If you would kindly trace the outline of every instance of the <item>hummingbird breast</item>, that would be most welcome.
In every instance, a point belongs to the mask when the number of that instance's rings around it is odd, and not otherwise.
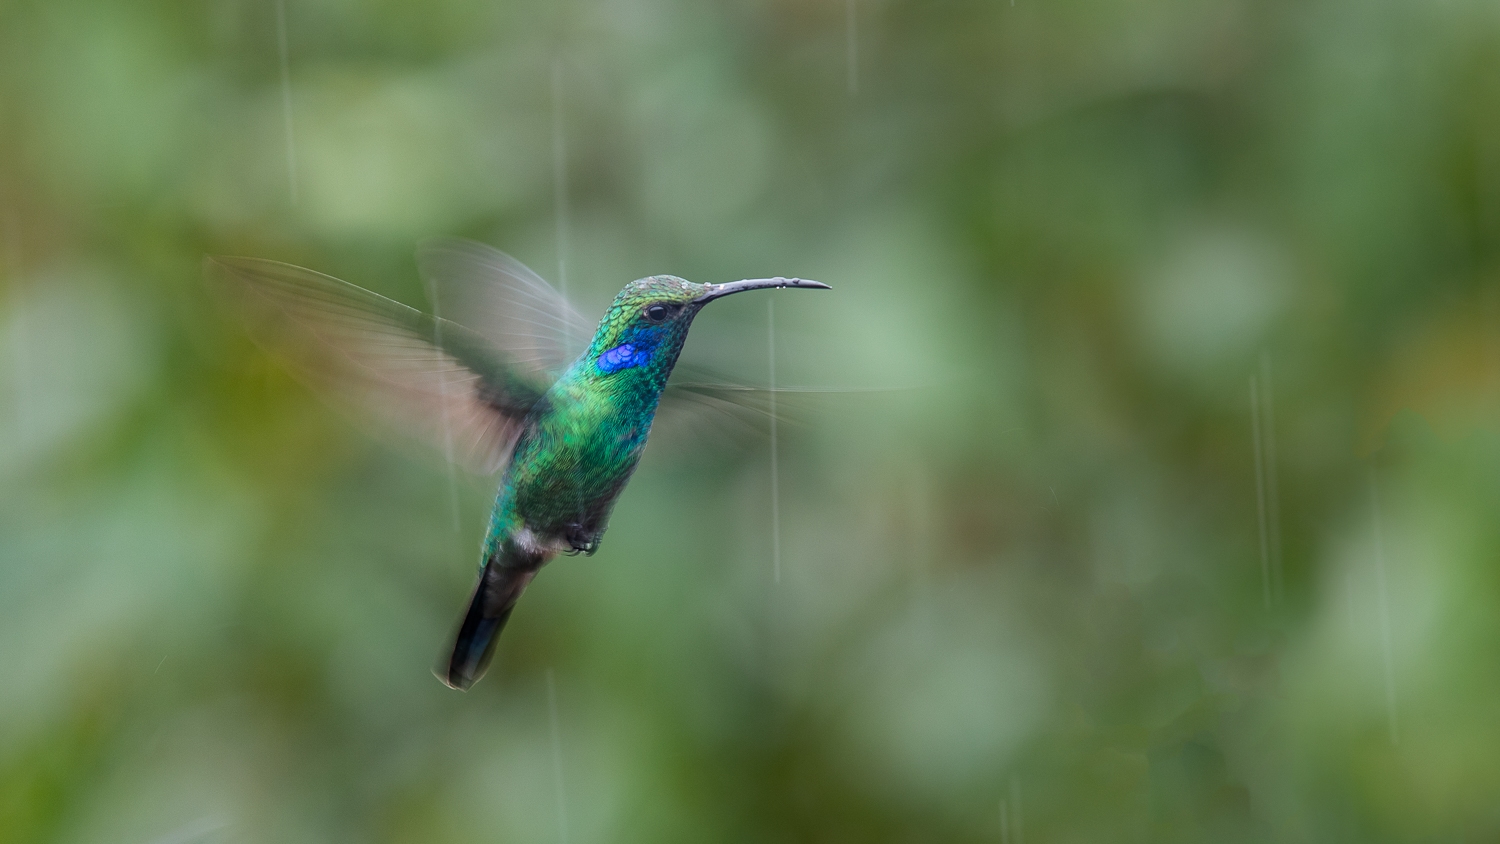
[[[501,507],[509,509],[522,528],[530,531],[539,548],[566,547],[567,537],[581,535],[596,539],[604,531],[610,511],[640,460],[654,416],[656,402],[631,401],[632,396],[563,388],[550,397],[548,409],[526,428],[517,442],[502,491]]]

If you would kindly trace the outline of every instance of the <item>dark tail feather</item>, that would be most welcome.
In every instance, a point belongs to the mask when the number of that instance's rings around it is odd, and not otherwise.
[[[511,561],[499,556],[486,564],[480,575],[461,626],[456,636],[445,675],[438,677],[453,689],[465,690],[483,675],[493,654],[498,637],[520,596],[537,571],[535,566],[504,564]]]

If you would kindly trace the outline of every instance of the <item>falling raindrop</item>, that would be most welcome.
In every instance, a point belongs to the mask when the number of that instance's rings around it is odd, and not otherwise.
[[[774,298],[768,297],[768,337],[770,436],[771,535],[772,543],[773,571],[773,582],[779,584],[781,573],[781,559],[779,513],[778,439],[776,396],[776,352],[774,314]]]
[[[1257,378],[1250,376],[1250,392],[1259,532],[1263,599],[1266,608],[1270,609],[1272,596],[1271,579],[1270,548],[1268,525],[1266,479],[1260,405]]]
[[[1361,634],[1360,617],[1358,609],[1358,592],[1356,579],[1354,571],[1350,571],[1345,574],[1344,590],[1346,605],[1346,614],[1352,635],[1356,638]]]
[[[1279,510],[1279,496],[1278,465],[1275,430],[1275,412],[1270,354],[1263,351],[1261,358],[1261,403],[1263,415],[1262,423],[1264,438],[1263,458],[1267,498],[1267,516],[1271,577],[1273,598],[1283,600],[1285,588],[1282,559],[1282,549]]]
[[[287,30],[285,0],[277,0],[275,5],[278,40],[285,138],[290,200],[293,205],[297,205],[298,199],[295,141],[289,68],[289,48]]]
[[[931,604],[931,571],[932,521],[931,498],[928,475],[920,464],[913,468],[908,488],[910,525],[909,538],[909,558],[912,571],[913,603],[922,621],[927,623],[929,608]]]
[[[858,65],[856,11],[856,0],[846,0],[846,50],[848,91],[851,96],[858,94]]]
[[[5,261],[3,266],[9,287],[9,307],[11,318],[12,361],[16,400],[16,421],[18,438],[23,444],[29,433],[30,392],[29,341],[27,334],[27,319],[21,268],[21,240],[19,228],[13,215],[8,212],[4,219],[3,238]]]
[[[565,783],[564,779],[557,694],[554,669],[549,668],[546,672],[546,677],[550,722],[551,747],[553,760],[553,770],[559,830],[559,839],[562,844],[568,844],[569,838]]]
[[[461,533],[461,522],[455,463],[453,436],[449,414],[445,412],[439,414],[442,420],[444,451],[450,502],[454,532]],[[434,319],[434,344],[439,350],[443,348],[443,327],[442,310],[437,287],[431,278],[427,280],[427,291],[432,307]],[[444,405],[448,404],[450,395],[451,379],[449,372],[443,371],[439,388]]]
[[[1009,844],[1024,844],[1024,832],[1022,806],[1021,784],[1019,776],[1012,776],[1010,786],[1011,825],[1010,830]]]
[[[566,260],[568,249],[567,154],[564,118],[563,67],[560,59],[553,59],[551,78],[552,108],[552,143],[555,232],[557,260],[557,280],[559,292],[566,298],[568,291],[568,281]],[[565,336],[564,341],[570,343],[571,338]],[[564,331],[569,330],[565,324]]]
[[[1393,746],[1399,744],[1398,711],[1394,675],[1393,651],[1387,583],[1383,547],[1382,520],[1376,472],[1373,466],[1370,471],[1370,482],[1374,547],[1374,562],[1384,674],[1386,702],[1390,737]]]

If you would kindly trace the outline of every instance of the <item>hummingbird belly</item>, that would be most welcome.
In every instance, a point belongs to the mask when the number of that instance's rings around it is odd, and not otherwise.
[[[498,505],[509,512],[513,537],[543,553],[592,552],[604,532],[611,509],[639,462],[652,417],[629,419],[597,406],[592,413],[580,408],[542,420],[523,435],[515,450]]]

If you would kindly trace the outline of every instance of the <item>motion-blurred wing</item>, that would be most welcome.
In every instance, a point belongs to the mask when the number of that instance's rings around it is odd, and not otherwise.
[[[693,443],[745,442],[758,439],[766,433],[773,418],[781,425],[809,425],[813,419],[837,413],[843,401],[829,401],[835,396],[885,394],[892,390],[807,387],[760,387],[736,383],[705,368],[689,364],[678,364],[665,390],[653,428],[652,440],[670,443],[674,449]]]
[[[650,442],[677,452],[703,447],[730,445],[741,446],[760,439],[768,429],[772,415],[768,401],[748,401],[749,396],[732,395],[728,397],[715,388],[683,387],[670,383],[660,403],[652,428]],[[778,410],[775,416],[780,420],[786,415]]]
[[[556,377],[587,348],[596,326],[580,314],[554,289],[517,259],[488,246],[468,240],[442,239],[422,244],[416,256],[436,315],[467,327],[486,338],[513,363],[532,372]]]
[[[475,471],[489,474],[503,467],[521,420],[538,402],[548,386],[501,357],[482,337],[452,322],[436,318],[333,277],[287,264],[262,259],[219,257],[206,260],[207,273],[239,309],[257,342],[287,361],[302,379],[437,445],[452,460]]]

